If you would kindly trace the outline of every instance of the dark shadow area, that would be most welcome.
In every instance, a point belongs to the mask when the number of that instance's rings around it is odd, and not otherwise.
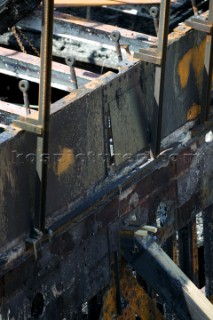
[[[0,100],[3,101],[10,103],[23,105],[23,95],[18,86],[19,82],[21,79],[6,75],[2,74],[0,76],[1,87],[0,92]],[[30,82],[29,95],[29,100],[31,105],[33,105],[37,106],[38,104],[39,85],[36,83]],[[62,98],[66,95],[69,94],[65,91],[60,90],[53,88],[52,89],[52,103],[57,101]]]

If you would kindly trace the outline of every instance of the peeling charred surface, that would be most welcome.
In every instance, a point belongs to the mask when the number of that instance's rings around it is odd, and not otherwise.
[[[90,13],[90,20],[100,22],[106,24],[110,24],[115,26],[133,30],[139,32],[141,32],[155,36],[156,36],[156,32],[154,27],[153,18],[149,15],[149,10],[153,5],[134,5],[125,6],[113,7],[92,7]],[[171,11],[170,16],[170,32],[181,22],[185,19],[189,18],[193,13],[192,7],[190,1],[185,0],[183,1],[179,1],[170,4]],[[64,12],[68,13],[72,15],[84,18],[87,16],[87,8],[57,8],[57,11]],[[208,10],[208,3],[204,1],[200,0],[197,3],[199,10]],[[131,13],[131,9],[137,12],[136,14]]]
[[[184,227],[200,210],[208,207],[212,202],[211,190],[204,190],[208,180],[213,178],[211,162],[205,162],[206,155],[212,156],[212,144],[205,144],[202,135],[184,147],[175,149],[171,153],[163,156],[156,162],[151,163],[135,172],[131,173],[108,185],[96,194],[85,199],[79,205],[49,227],[53,233],[51,238],[45,240],[38,251],[38,260],[34,260],[34,251],[29,249],[22,253],[21,249],[17,252],[13,249],[13,255],[18,254],[16,260],[12,255],[1,257],[2,270],[1,279],[1,300],[3,304],[2,312],[5,316],[10,309],[11,315],[16,315],[16,319],[23,319],[24,311],[30,314],[34,298],[38,293],[42,295],[44,302],[41,319],[51,319],[57,307],[61,310],[53,319],[61,319],[104,288],[110,280],[112,253],[118,249],[118,234],[120,229],[125,229],[132,217],[137,216],[138,223],[156,225],[156,217],[161,219],[161,226],[157,235],[160,243],[165,242],[175,231]],[[157,214],[160,203],[166,204],[166,218],[162,212]]]
[[[0,3],[0,34],[4,33],[5,32],[14,25],[21,19],[23,18],[34,10],[38,7],[41,1],[39,0],[29,0],[31,1],[25,0],[7,0],[3,1],[1,0]]]
[[[198,256],[196,225],[196,215],[204,212],[204,247],[207,296],[211,299],[213,290],[212,279],[212,258],[208,255],[213,246],[212,235],[213,168],[212,163],[213,141],[212,137],[213,119],[211,111],[209,121],[201,124],[202,94],[204,67],[204,57],[207,62],[205,34],[194,30],[184,23],[169,34],[165,74],[165,85],[162,117],[161,150],[154,160],[150,158],[150,147],[155,129],[151,124],[155,116],[156,94],[159,83],[155,81],[157,68],[154,64],[132,58],[134,53],[141,53],[146,49],[150,58],[156,45],[156,38],[140,32],[119,28],[123,61],[110,36],[115,26],[95,21],[91,21],[55,11],[54,16],[53,49],[56,62],[52,64],[52,103],[50,113],[48,153],[42,154],[38,147],[36,134],[17,128],[22,124],[25,129],[34,131],[27,121],[38,115],[41,110],[38,106],[39,58],[25,53],[0,48],[1,89],[0,108],[0,309],[0,318],[4,320],[40,319],[45,320],[79,319],[82,314],[82,304],[87,304],[87,319],[97,319],[100,305],[97,312],[98,297],[102,297],[114,276],[115,281],[117,314],[125,313],[128,302],[119,295],[119,261],[121,250],[122,233],[130,235],[132,241],[136,230],[144,231],[144,224],[154,232],[156,245],[163,246],[175,263],[197,284],[200,261]],[[175,279],[167,269],[170,261],[165,255],[167,264],[163,271],[162,283],[158,282],[159,274],[162,270],[161,257],[153,262],[154,274],[153,278],[148,258],[142,259],[134,245],[135,252],[149,276],[146,284],[140,276],[140,283],[153,298],[156,293],[150,291],[149,282],[159,289],[160,296],[161,310],[165,309],[164,318],[170,320],[174,313],[182,314],[180,303],[184,306],[186,301],[184,294],[173,309],[173,295],[180,296],[183,286],[179,281],[177,292],[172,284]],[[27,52],[39,50],[41,30],[41,11],[36,11],[19,22],[16,28],[28,37],[22,45]],[[48,180],[45,189],[47,203],[43,217],[45,227],[35,224],[35,217],[38,218],[35,199],[40,190],[35,184],[38,160],[46,164]],[[23,93],[17,88],[20,78],[30,81],[28,96],[32,113],[29,118],[23,105]],[[20,4],[8,1],[8,10],[17,9],[15,19],[40,2],[32,2],[21,9]],[[0,39],[2,45],[18,47],[12,32],[6,32]],[[72,54],[78,65],[65,66],[63,60]],[[98,16],[102,10],[111,16],[112,9],[98,8]],[[73,85],[73,70],[77,76],[78,88]],[[189,319],[188,308],[184,307],[184,319]],[[38,126],[36,131],[42,140],[42,128]],[[119,25],[128,22],[128,14],[125,14],[125,21],[119,20]],[[139,306],[144,309],[143,301],[135,297]],[[123,319],[121,317],[110,314],[108,319]],[[3,15],[5,2],[1,1],[0,11]],[[133,320],[138,319],[137,312],[133,310]],[[172,263],[174,270],[182,277],[177,267]],[[129,252],[131,264],[133,255],[132,247]],[[22,123],[15,121],[21,116]],[[190,9],[184,2],[182,7]],[[164,290],[164,282],[168,284]],[[128,294],[133,297],[133,291]]]

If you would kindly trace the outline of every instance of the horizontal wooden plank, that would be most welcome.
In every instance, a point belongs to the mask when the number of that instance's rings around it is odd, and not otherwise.
[[[35,56],[12,50],[0,47],[0,73],[16,77],[25,79],[39,84],[40,70],[40,58]],[[52,67],[52,87],[69,92],[73,90],[74,88],[70,80],[70,67],[61,63],[53,62]],[[76,68],[75,69],[79,87],[83,85],[90,81],[99,77],[98,74],[82,69]]]
[[[0,111],[5,111],[3,112],[11,113],[15,115],[21,116],[23,116],[21,117],[26,116],[26,109],[23,107],[17,105],[2,101],[0,101]],[[31,110],[32,114],[33,113],[37,111]]]
[[[128,5],[157,4],[161,3],[161,0],[100,0],[74,0],[54,0],[54,6],[57,7],[69,7],[96,6],[101,6]]]
[[[85,39],[89,41],[97,42],[107,44],[114,48],[114,44],[111,40],[110,35],[112,31],[116,30],[120,32],[121,36],[121,44],[123,40],[125,44],[129,44],[133,47],[134,46],[141,46],[141,39],[146,40],[150,39],[150,36],[146,34],[106,24],[95,22],[97,21],[91,21],[60,12],[54,11],[54,22],[53,35],[58,36],[62,36],[73,39],[78,36],[78,41]],[[26,30],[41,31],[41,12],[36,10],[33,14],[26,17],[17,24],[17,25]],[[151,38],[156,39],[156,36]]]

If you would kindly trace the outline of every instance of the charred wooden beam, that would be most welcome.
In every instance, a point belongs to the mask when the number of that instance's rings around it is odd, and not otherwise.
[[[81,0],[55,0],[54,3],[55,7],[73,7],[92,6],[102,6],[125,5],[132,4],[130,5],[154,4],[158,3],[158,4],[162,1],[160,0],[115,0],[100,0],[102,1],[96,0],[91,0],[87,1]]]
[[[182,150],[174,150],[172,154],[162,156],[153,162],[144,163],[139,169],[126,172],[118,178],[113,179],[94,194],[86,197],[69,209],[64,215],[54,216],[51,223],[50,216],[48,220],[50,233],[49,241],[44,240],[38,253],[38,260],[35,262],[33,250],[29,248],[25,249],[24,241],[19,240],[16,247],[6,251],[0,257],[1,268],[0,285],[0,299],[2,303],[2,315],[4,320],[10,310],[10,315],[18,319],[23,319],[25,310],[29,316],[31,305],[38,292],[44,297],[43,319],[55,319],[60,320],[65,317],[68,311],[77,309],[80,305],[91,298],[109,284],[111,271],[110,258],[113,251],[117,249],[117,233],[133,216],[144,223],[155,223],[156,215],[156,209],[161,198],[168,199],[172,204],[172,199],[179,199],[176,204],[179,208],[175,223],[172,211],[168,209],[166,222],[157,235],[159,242],[164,241],[177,230],[186,225],[191,218],[192,212],[208,206],[212,201],[212,193],[203,194],[202,186],[206,178],[212,179],[212,165],[206,166],[204,172],[202,166],[190,156],[196,152],[205,157],[211,153],[212,147],[204,150],[203,133],[201,136],[188,143],[192,148],[184,146]],[[12,241],[15,232],[22,239],[27,236],[29,215],[26,217],[25,212],[18,207],[17,215],[11,214],[7,211],[7,217],[10,227],[8,231],[4,226],[4,217],[1,210],[1,225],[5,232],[1,233],[2,249],[7,241]],[[26,180],[28,163],[21,164],[25,150],[21,147],[21,142],[27,135],[20,132],[16,143],[11,145],[6,154],[10,156],[10,151],[16,149],[19,155],[19,163],[15,164],[21,177],[22,185],[21,193],[26,194],[30,186]],[[7,189],[13,190],[6,178],[2,180],[5,184],[0,197],[7,197],[9,205],[13,207],[13,201],[10,194],[6,193]],[[17,172],[11,169],[11,162],[1,164],[1,174],[10,169],[12,173],[13,179],[17,179]],[[8,147],[14,140],[6,133],[1,135],[1,141],[4,140],[4,147]],[[190,171],[193,186],[185,186]],[[31,141],[28,151],[33,153],[33,141]],[[178,193],[174,194],[174,183],[178,185]],[[3,147],[1,159],[7,159]],[[53,106],[55,111],[59,112],[58,103]],[[171,160],[175,152],[177,156],[176,161]],[[55,138],[61,133],[57,130]],[[51,196],[52,206],[55,198]],[[187,161],[189,154],[191,161]],[[23,224],[18,225],[22,220]]]
[[[28,80],[32,82],[39,83],[40,65],[40,58],[31,55],[16,51],[0,47],[0,70],[1,74],[9,75],[20,79],[24,79]],[[59,63],[53,62],[52,67],[52,72],[51,87],[59,89],[64,91],[71,92],[74,88],[70,76],[70,68],[66,65]],[[79,86],[83,85],[94,79],[98,78],[98,74],[86,70],[75,68],[78,82]]]
[[[126,259],[131,265],[141,276],[158,294],[164,298],[167,303],[176,313],[182,320],[187,320],[191,319],[196,320],[204,319],[208,320],[212,318],[213,310],[213,306],[203,294],[187,277],[158,245],[151,237],[144,238],[138,237],[128,236],[123,233],[121,235],[121,245],[123,253]]]
[[[14,25],[21,19],[38,7],[41,1],[42,0],[30,0],[32,1],[24,0],[1,0],[0,3],[0,34],[1,34],[7,31],[8,29]]]

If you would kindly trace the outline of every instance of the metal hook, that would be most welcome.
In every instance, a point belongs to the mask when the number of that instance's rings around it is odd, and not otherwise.
[[[72,82],[76,90],[77,88],[78,90],[78,84],[75,70],[74,66],[75,62],[75,58],[72,56],[67,56],[65,59],[66,64],[70,67],[71,82]]]
[[[113,31],[111,34],[111,38],[112,40],[115,44],[116,52],[118,59],[119,62],[123,60],[122,55],[121,49],[120,42],[121,35],[119,31]]]
[[[29,82],[26,80],[21,80],[19,83],[19,88],[20,90],[23,94],[24,103],[26,110],[26,115],[29,115],[31,113],[29,101],[29,97],[28,93],[30,86]]]

